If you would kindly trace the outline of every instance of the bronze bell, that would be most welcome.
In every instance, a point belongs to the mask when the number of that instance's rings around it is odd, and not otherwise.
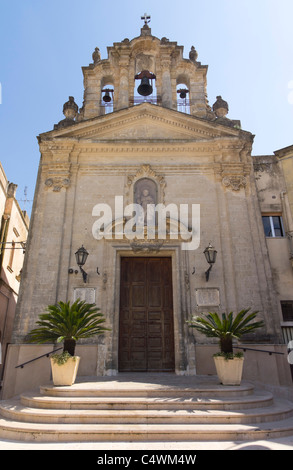
[[[185,99],[187,95],[188,91],[187,89],[179,89],[181,90],[177,90],[179,91],[177,92],[181,94],[179,95],[181,99]]]
[[[147,77],[143,77],[141,80],[141,84],[139,86],[137,90],[140,95],[145,96],[149,96],[151,93],[152,95],[153,89],[151,85],[150,86],[149,80]]]
[[[111,97],[109,91],[110,90],[105,90],[105,95],[103,96],[103,100],[106,104],[107,103],[111,102]]]

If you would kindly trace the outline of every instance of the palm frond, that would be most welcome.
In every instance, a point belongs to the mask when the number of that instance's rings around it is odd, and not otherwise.
[[[29,335],[29,342],[42,343],[60,341],[68,339],[73,339],[75,340],[101,334],[109,329],[104,326],[105,319],[99,308],[94,304],[87,303],[78,299],[72,304],[60,301],[55,305],[49,305],[44,313],[40,314],[39,319],[36,323],[36,328],[32,329]]]
[[[244,335],[264,326],[263,321],[254,321],[258,313],[257,311],[248,314],[251,308],[241,310],[235,317],[232,311],[228,314],[224,313],[220,316],[217,312],[212,312],[195,317],[190,321],[187,322],[190,327],[195,329],[207,337],[218,337],[223,345],[225,340],[229,342],[225,344],[230,344],[229,348],[232,347],[232,338],[238,339]]]

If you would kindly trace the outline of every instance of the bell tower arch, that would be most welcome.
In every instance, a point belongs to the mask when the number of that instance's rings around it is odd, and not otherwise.
[[[93,62],[86,67],[82,67],[84,78],[84,102],[77,121],[88,119],[113,111],[128,108],[146,101],[158,106],[176,110],[200,117],[216,118],[207,102],[206,87],[207,66],[203,65],[197,61],[198,54],[192,45],[188,59],[183,57],[183,47],[165,37],[160,39],[152,35],[147,18],[139,36],[131,40],[127,38],[107,48],[108,55],[107,59],[102,59],[99,48],[95,48],[93,55]],[[188,106],[184,102],[178,107],[178,84],[187,91]],[[149,17],[145,14],[142,19]]]

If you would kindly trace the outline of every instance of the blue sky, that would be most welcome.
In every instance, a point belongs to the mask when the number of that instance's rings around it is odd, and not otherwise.
[[[207,91],[210,105],[214,103],[217,95],[221,95],[229,104],[229,118],[241,120],[242,128],[255,134],[254,155],[271,154],[276,150],[293,144],[292,124],[293,118],[293,0],[186,0],[181,3],[176,0],[149,0],[145,3],[131,0],[105,2],[100,0],[0,0],[0,80],[2,91],[2,102],[0,106],[0,159],[9,181],[18,184],[17,197],[23,209],[30,210],[31,205],[24,203],[24,188],[27,187],[27,198],[32,201],[40,156],[36,136],[53,128],[54,124],[63,119],[62,106],[73,95],[78,105],[82,107],[83,95],[83,79],[81,67],[92,63],[92,52],[97,45],[100,49],[102,58],[107,58],[107,47],[126,38],[131,39],[139,35],[143,23],[140,18],[146,12],[151,15],[151,33],[159,38],[166,37],[184,47],[184,55],[187,59],[190,48],[193,44],[199,53],[198,60],[209,66]]]

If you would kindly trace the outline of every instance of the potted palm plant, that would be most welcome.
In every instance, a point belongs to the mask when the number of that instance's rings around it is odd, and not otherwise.
[[[76,342],[80,339],[102,334],[108,329],[103,326],[105,319],[99,308],[94,304],[90,304],[79,299],[72,304],[60,301],[55,305],[49,305],[44,313],[39,316],[39,320],[35,323],[39,325],[29,333],[29,342],[42,343],[56,342],[59,343],[63,342],[63,353],[52,355],[50,359],[51,363],[53,381],[54,385],[72,385],[75,381],[80,360],[80,356],[75,356],[75,350]]]
[[[233,353],[233,339],[239,339],[244,335],[250,333],[256,329],[264,326],[263,321],[254,321],[258,312],[249,313],[250,308],[241,310],[236,316],[231,311],[229,314],[223,313],[221,316],[217,313],[210,313],[195,317],[191,321],[187,322],[189,326],[204,334],[207,337],[215,337],[219,339],[220,351],[214,355],[214,359],[218,377],[220,381],[223,385],[239,385],[241,382],[244,358],[242,353]]]

